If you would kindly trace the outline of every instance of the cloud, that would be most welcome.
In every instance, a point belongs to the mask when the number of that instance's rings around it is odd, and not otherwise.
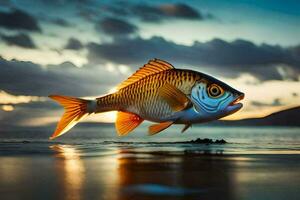
[[[108,88],[115,84],[115,80],[112,78],[114,74],[110,74],[103,68],[87,66],[80,68],[69,62],[63,63],[59,65],[48,66],[45,68],[31,62],[26,62],[15,60],[8,61],[0,58],[0,66],[1,70],[0,77],[0,90],[4,90],[8,93],[15,95],[40,96],[47,96],[50,94],[58,94],[74,96],[93,96],[106,93],[107,89]],[[99,75],[103,74],[106,73],[106,76],[101,76],[99,79]]]
[[[12,7],[13,5],[13,3],[9,0],[1,0],[0,3],[0,7]]]
[[[40,121],[45,121],[45,123],[40,125],[45,125],[50,122],[57,122],[62,112],[62,108],[53,102],[49,101],[44,101],[40,102],[34,102],[11,105],[4,105],[0,106],[0,124],[3,130],[8,129],[6,130],[11,130],[12,128],[16,128],[20,126],[26,126],[26,121],[29,120],[29,121],[34,120],[34,121],[37,125],[40,124]],[[46,118],[48,118],[48,120],[42,120]],[[29,125],[34,125],[34,123],[33,123]],[[11,112],[6,112],[9,111]]]
[[[83,48],[83,45],[82,44],[78,39],[74,38],[69,38],[68,42],[67,43],[64,48],[65,49],[75,50],[79,50]]]
[[[45,98],[40,97],[36,96],[34,96],[14,95],[8,93],[2,90],[0,90],[0,104],[15,104],[28,103],[32,102],[45,101]]]
[[[101,20],[97,23],[96,28],[97,29],[107,34],[118,35],[125,35],[134,33],[137,31],[137,27],[134,25],[121,19],[108,17]]]
[[[161,16],[162,15],[168,16],[181,18],[188,19],[201,19],[202,17],[202,15],[195,9],[188,5],[181,3],[177,3],[179,4],[165,4],[161,5],[158,7],[156,8],[161,12]]]
[[[169,3],[167,4],[154,5],[142,4],[122,4],[118,6],[110,6],[106,7],[106,9],[115,15],[122,16],[133,16],[138,18],[146,22],[158,22],[169,19],[179,19],[198,20],[202,20],[206,17],[196,9],[186,4],[182,3]],[[212,14],[209,14],[210,18],[212,17]]]
[[[0,37],[6,44],[10,45],[13,45],[25,48],[30,48],[32,49],[37,48],[34,42],[28,34],[22,33],[18,33],[20,34],[10,36],[2,34],[2,36],[0,33]]]
[[[272,106],[270,107],[276,106],[280,106],[284,105],[279,98],[275,98],[277,99],[274,99],[272,103],[266,103],[257,101],[253,101],[252,100],[251,105],[258,107],[268,107]]]
[[[104,65],[77,67],[72,62],[67,62],[57,65],[40,66],[31,62],[26,62],[15,60],[6,60],[0,56],[0,67],[1,71],[0,76],[0,124],[3,129],[9,129],[21,125],[28,125],[26,120],[34,122],[33,124],[40,123],[40,125],[44,125],[50,122],[56,122],[62,113],[62,108],[56,103],[45,97],[51,94],[57,94],[82,97],[89,96],[99,96],[102,94],[106,94],[108,90],[126,78],[127,75],[123,75],[115,70],[112,72],[108,71]]]
[[[0,27],[2,27],[11,30],[24,30],[28,31],[41,32],[41,28],[40,28],[38,23],[36,19],[32,16],[24,11],[17,9],[12,10],[14,11],[8,12],[4,12],[0,11]]]
[[[58,13],[55,17],[47,15],[47,13],[43,12],[39,12],[37,16],[38,16],[38,20],[43,23],[44,22],[51,23],[58,26],[65,27],[71,27],[75,25],[73,24],[63,17],[58,15]],[[58,16],[60,17],[57,17]]]
[[[294,92],[292,94],[293,97],[298,97],[299,96],[298,93]]]
[[[72,24],[66,20],[61,18],[56,18],[49,20],[54,24],[59,25],[57,26],[68,27],[72,26]]]
[[[90,42],[87,46],[89,51],[88,58],[91,63],[96,63],[104,60],[115,63],[139,66],[151,58],[159,58],[167,60],[173,63],[188,65],[194,67],[206,68],[211,71],[217,72],[221,75],[234,77],[244,73],[251,73],[261,80],[274,79],[282,79],[287,78],[295,80],[299,80],[300,54],[295,52],[294,47],[287,48],[276,45],[270,45],[266,44],[256,45],[252,42],[241,39],[229,42],[220,39],[216,39],[206,42],[196,42],[190,46],[182,45],[166,40],[161,37],[153,37],[149,39],[144,39],[138,37],[134,38],[118,38],[112,42],[99,44]]]
[[[3,111],[10,112],[14,110],[14,107],[11,105],[2,105],[1,108]]]

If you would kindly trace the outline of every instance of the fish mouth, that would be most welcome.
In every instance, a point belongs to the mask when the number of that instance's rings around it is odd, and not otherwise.
[[[239,102],[242,100],[243,100],[245,95],[243,93],[238,96],[228,105],[226,110],[227,110],[229,114],[232,114],[236,112],[242,108],[243,104]]]
[[[233,100],[229,105],[229,106],[233,106],[240,103],[238,102],[242,100],[243,100],[245,95],[243,94],[240,95]]]

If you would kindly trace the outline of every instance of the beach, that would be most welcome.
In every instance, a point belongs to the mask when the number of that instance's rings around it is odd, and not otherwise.
[[[231,141],[242,141],[232,134],[228,134],[227,144],[194,144],[181,141],[177,142],[173,141],[168,142],[166,136],[162,135],[149,141],[139,137],[119,140],[111,138],[110,140],[72,138],[55,141],[42,140],[30,141],[19,138],[2,139],[0,145],[0,189],[1,199],[126,199],[240,199],[298,199],[300,192],[299,188],[300,182],[300,147],[296,140],[295,135],[299,129],[293,129],[286,133],[285,142],[275,145],[274,138],[270,137],[269,143],[263,142],[258,144],[253,142],[243,142],[235,143]],[[270,133],[270,128],[260,132],[263,137]],[[239,137],[244,138],[241,129],[236,131],[241,133]],[[211,128],[215,132],[219,131]]]

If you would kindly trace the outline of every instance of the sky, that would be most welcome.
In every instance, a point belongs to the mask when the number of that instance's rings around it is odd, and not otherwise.
[[[297,0],[280,1],[276,0],[236,0],[218,1],[214,0],[192,1],[122,1],[85,0],[0,0],[0,123],[2,127],[21,126],[42,126],[57,122],[63,112],[61,108],[46,97],[51,94],[58,94],[83,97],[100,96],[113,90],[116,85],[124,80],[150,59],[155,58],[163,59],[171,63],[177,68],[185,68],[203,72],[218,78],[246,94],[243,109],[226,119],[238,119],[264,116],[274,112],[299,105],[300,99],[300,4]],[[112,122],[115,114],[108,114],[89,117],[87,121]]]

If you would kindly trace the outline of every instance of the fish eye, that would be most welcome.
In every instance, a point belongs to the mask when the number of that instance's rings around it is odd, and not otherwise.
[[[217,98],[223,95],[224,93],[224,91],[219,85],[215,84],[211,84],[207,89],[208,95],[213,98]]]

